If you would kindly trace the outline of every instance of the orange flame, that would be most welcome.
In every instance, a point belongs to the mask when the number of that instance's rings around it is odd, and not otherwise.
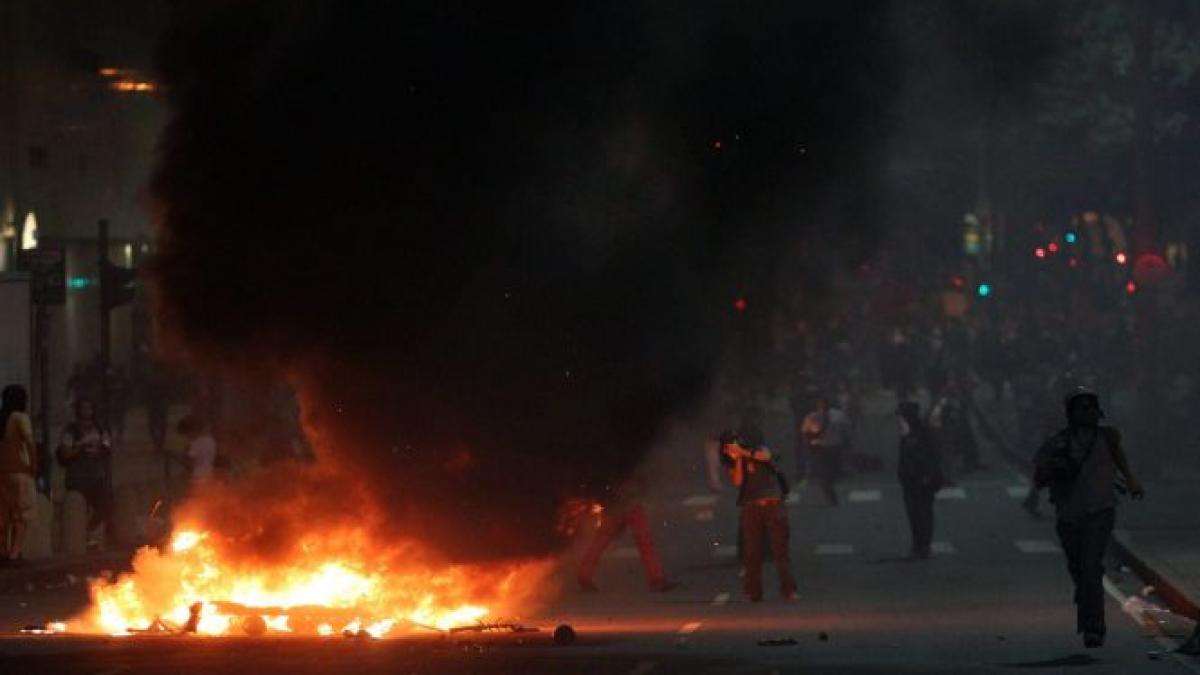
[[[550,569],[549,562],[521,562],[482,566],[437,565],[415,546],[373,546],[363,530],[316,533],[299,543],[297,554],[282,562],[244,561],[223,552],[217,537],[211,532],[193,527],[176,531],[165,550],[145,547],[134,556],[133,572],[113,581],[93,580],[91,609],[68,625],[72,631],[123,635],[150,629],[183,631],[193,604],[202,603],[195,632],[206,635],[264,632],[324,635],[364,631],[373,637],[396,636],[409,629],[444,630],[477,622],[526,605]],[[259,631],[247,628],[249,616],[262,618]]]

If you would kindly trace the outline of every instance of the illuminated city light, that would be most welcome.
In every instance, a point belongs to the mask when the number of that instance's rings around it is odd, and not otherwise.
[[[155,84],[147,81],[123,80],[119,80],[113,82],[109,85],[111,89],[121,92],[139,92],[144,93],[156,91],[157,88]]]
[[[1048,253],[1057,253],[1059,249],[1059,245],[1055,242],[1051,242],[1047,247]]]
[[[1137,284],[1131,280],[1126,283],[1125,288],[1126,293],[1131,295],[1135,293],[1138,289]]]
[[[1046,258],[1047,253],[1045,248],[1041,247],[1037,247],[1034,252],[1035,257],[1042,259]]]
[[[1118,252],[1115,256],[1115,260],[1118,265],[1126,265],[1128,261],[1127,253],[1122,252]]]

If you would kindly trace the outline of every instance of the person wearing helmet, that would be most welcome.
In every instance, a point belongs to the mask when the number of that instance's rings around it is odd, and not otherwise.
[[[1116,493],[1114,488],[1118,475],[1124,478],[1128,492],[1135,500],[1143,498],[1144,490],[1131,471],[1117,429],[1099,424],[1103,415],[1096,393],[1084,387],[1076,387],[1063,398],[1068,425],[1047,439],[1035,457],[1035,488],[1048,487],[1057,513],[1056,529],[1075,588],[1075,603],[1077,607],[1077,632],[1082,633],[1085,646],[1091,648],[1103,646],[1106,631],[1104,611],[1103,558],[1115,524]]]

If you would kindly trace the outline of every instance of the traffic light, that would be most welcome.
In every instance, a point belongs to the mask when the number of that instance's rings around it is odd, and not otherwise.
[[[1064,239],[1067,244],[1075,244],[1077,240],[1077,234],[1073,231],[1069,231],[1064,234]]]
[[[131,303],[136,295],[137,270],[118,266],[111,263],[105,262],[101,271],[100,287],[103,306],[106,310],[113,309]]]
[[[978,297],[985,298],[991,295],[992,291],[992,286],[987,283],[982,283],[977,286],[976,290]]]

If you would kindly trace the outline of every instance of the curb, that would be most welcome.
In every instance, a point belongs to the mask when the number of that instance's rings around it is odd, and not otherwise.
[[[1121,563],[1127,566],[1141,579],[1146,583],[1154,586],[1157,593],[1167,604],[1171,611],[1200,622],[1200,598],[1191,597],[1183,588],[1168,575],[1156,570],[1148,557],[1141,555],[1126,540],[1127,535],[1125,531],[1118,530],[1114,533],[1110,543],[1110,549]]]
[[[87,578],[99,576],[103,571],[108,570],[117,575],[130,569],[133,555],[133,551],[124,551],[60,559],[48,559],[29,562],[26,568],[0,571],[0,593],[32,592],[51,588],[69,586],[85,582]],[[67,576],[73,576],[77,579],[73,584]]]

